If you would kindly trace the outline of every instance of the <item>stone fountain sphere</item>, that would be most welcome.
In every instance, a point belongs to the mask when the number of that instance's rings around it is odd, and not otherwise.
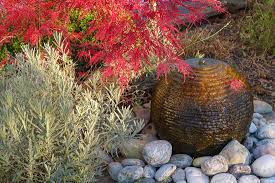
[[[195,59],[185,60],[192,68],[191,74],[185,78],[179,72],[170,72],[166,77],[162,77],[157,83],[153,92],[151,108],[151,121],[155,124],[159,137],[169,141],[173,146],[174,153],[183,153],[195,156],[214,155],[218,153],[227,143],[233,139],[240,141],[243,140],[249,128],[253,113],[253,98],[251,88],[246,79],[231,67],[224,62],[212,59]],[[237,80],[241,81],[241,88],[237,89],[232,86],[232,81]]]

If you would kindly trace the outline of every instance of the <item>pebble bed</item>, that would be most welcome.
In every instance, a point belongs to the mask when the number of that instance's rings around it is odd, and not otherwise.
[[[254,101],[254,110],[253,119],[245,140],[242,144],[234,139],[225,146],[219,154],[213,156],[209,156],[194,158],[186,154],[172,154],[172,146],[167,140],[159,140],[154,138],[146,143],[142,142],[144,145],[138,147],[143,149],[128,148],[134,152],[134,156],[129,157],[119,162],[109,162],[108,169],[109,174],[115,182],[124,183],[211,183],[275,183],[275,121],[274,117],[268,120],[263,116],[266,114],[275,114],[270,105],[262,101]],[[139,150],[142,155],[138,155]]]

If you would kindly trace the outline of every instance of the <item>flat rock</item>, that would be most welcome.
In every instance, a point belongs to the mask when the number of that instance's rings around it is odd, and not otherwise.
[[[179,182],[177,181],[185,180],[185,171],[183,169],[179,168],[178,167],[174,173],[173,172],[172,178],[174,182]]]
[[[118,177],[118,181],[120,182],[127,183],[131,183],[141,178],[142,178],[143,174],[143,168],[140,166],[127,166],[125,167],[119,172]]]
[[[139,139],[131,139],[127,141],[122,144],[121,144],[120,148],[119,148],[121,152],[126,158],[143,159],[143,157],[142,152],[145,145],[146,144],[152,141],[156,140],[158,139],[154,136],[143,134],[141,134]]]
[[[133,165],[139,166],[143,166],[141,167],[145,166],[145,164],[142,160],[138,159],[125,159],[120,163],[124,166],[135,166]]]
[[[251,167],[254,174],[260,177],[270,177],[275,175],[275,157],[271,155],[265,155],[259,158],[254,161]]]
[[[146,165],[144,168],[144,177],[147,178],[154,178],[156,172],[156,168],[150,165]]]
[[[220,173],[227,172],[228,170],[228,161],[224,156],[220,155],[217,155],[205,161],[201,164],[201,168],[204,174],[205,173],[207,175],[214,175]]]
[[[260,179],[254,175],[245,175],[243,176],[238,179],[238,183],[260,183]]]
[[[263,114],[267,113],[271,113],[272,111],[272,106],[269,104],[263,101],[258,100],[255,100],[253,101],[254,105],[254,112],[257,113]]]
[[[162,165],[157,171],[155,175],[155,179],[159,182],[166,180],[174,173],[176,169],[176,165],[172,164],[169,163],[169,164]]]
[[[272,124],[268,124],[264,126],[259,129],[258,128],[257,134],[257,138],[261,139],[270,138],[275,138],[275,123],[270,123]]]
[[[229,166],[230,165],[239,164],[249,164],[250,162],[250,153],[246,147],[241,144],[236,140],[233,140],[227,144],[222,150],[220,153],[220,155],[224,156],[228,161]]]
[[[263,178],[261,179],[261,183],[275,183],[275,177],[272,177],[268,178]]]
[[[172,146],[168,141],[164,140],[157,140],[146,144],[144,147],[143,152],[143,157],[146,162],[151,165],[157,167],[159,167],[164,164],[168,163],[172,154]]]
[[[187,167],[186,169],[185,167],[186,178],[187,182],[190,183],[209,183],[209,177],[202,172],[201,169],[193,167]]]
[[[211,156],[202,156],[204,157],[199,157],[194,159],[192,165],[195,167],[201,167],[201,164],[205,161],[213,157]]]
[[[236,177],[237,179],[242,176],[245,175],[249,175],[251,173],[251,169],[249,165],[237,164],[238,165],[234,165],[229,168],[229,173]]]
[[[221,174],[214,175],[212,178],[210,183],[237,183],[237,182],[236,178],[232,175],[228,173],[219,173]]]
[[[176,155],[172,155],[171,158],[169,162],[176,165],[179,168],[184,168],[188,167],[192,165],[192,161],[193,161],[192,157],[186,154],[174,154]]]
[[[118,162],[113,162],[109,163],[108,167],[108,171],[110,176],[113,180],[118,181],[118,175],[119,173],[123,168],[122,164]]]

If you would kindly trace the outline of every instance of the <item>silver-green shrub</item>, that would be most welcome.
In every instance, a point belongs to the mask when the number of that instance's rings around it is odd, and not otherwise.
[[[123,141],[133,137],[141,128],[142,124],[135,121],[131,117],[131,109],[128,107],[121,107],[120,103],[121,93],[119,88],[114,84],[109,84],[103,87],[100,81],[101,74],[96,72],[89,82],[90,89],[83,90],[75,81],[74,74],[74,68],[69,57],[67,56],[65,46],[61,40],[61,35],[55,37],[55,48],[47,44],[40,50],[32,49],[27,46],[23,46],[23,52],[16,57],[13,70],[6,72],[0,76],[0,180],[6,182],[96,182],[96,176],[100,174],[104,164],[106,153],[115,153],[118,147]]]

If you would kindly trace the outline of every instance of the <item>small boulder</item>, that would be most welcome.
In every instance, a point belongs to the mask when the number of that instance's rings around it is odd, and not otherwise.
[[[118,175],[119,173],[123,168],[122,164],[118,162],[113,162],[109,163],[108,167],[108,171],[110,176],[113,180],[118,181]]]
[[[275,123],[271,123],[271,124],[266,125],[260,128],[257,132],[257,138],[262,139],[268,138],[272,139],[270,138],[275,138]]]
[[[155,175],[155,179],[159,182],[167,180],[175,171],[176,169],[176,165],[172,164],[164,164],[166,165],[162,165],[157,171]]]
[[[220,155],[217,155],[205,161],[201,164],[201,168],[204,174],[205,173],[207,175],[213,175],[224,172],[227,172],[228,168],[228,161],[224,156]]]
[[[275,157],[271,155],[265,155],[255,160],[252,165],[252,170],[254,174],[260,177],[270,177],[275,175]]]
[[[210,183],[237,183],[237,179],[232,175],[228,173],[219,173],[221,174],[214,175],[212,178]]]
[[[144,177],[147,178],[154,178],[156,172],[156,168],[150,165],[146,165],[144,168]]]
[[[148,143],[144,146],[143,153],[144,160],[149,164],[155,167],[159,167],[164,164],[168,163],[172,154],[172,146],[168,141],[164,140],[156,140],[158,141],[153,141],[149,143]]]
[[[249,164],[250,162],[250,153],[246,147],[241,144],[236,140],[233,140],[227,144],[222,150],[220,153],[220,155],[224,156],[228,161],[229,165],[240,164]]]
[[[238,183],[260,183],[260,179],[254,175],[245,175],[241,177],[240,177],[238,181]]]
[[[141,167],[145,166],[145,164],[142,160],[138,159],[125,159],[121,162],[123,166],[135,166],[133,165],[139,166],[143,166]]]
[[[177,181],[185,180],[185,171],[183,169],[179,168],[178,167],[174,173],[173,172],[172,178],[174,182],[179,182]]]
[[[205,161],[213,157],[211,156],[202,156],[204,157],[199,157],[194,159],[192,165],[195,167],[201,167],[201,164]]]
[[[229,173],[236,177],[237,179],[242,176],[245,175],[249,175],[251,173],[251,169],[249,165],[237,164],[238,165],[234,165],[229,168]]]
[[[271,113],[272,111],[272,106],[269,104],[263,101],[258,100],[255,100],[253,101],[254,105],[254,112],[257,113],[263,114],[267,113]]]
[[[128,166],[124,167],[119,173],[118,176],[118,182],[129,183],[135,182],[137,180],[141,178],[142,178],[143,174],[143,168],[140,166]]]
[[[193,167],[187,167],[186,169],[185,167],[186,178],[187,182],[190,183],[209,183],[209,177],[202,172],[201,169]]]
[[[258,130],[257,129],[256,125],[252,122],[249,129],[249,133],[253,134],[254,133]]]
[[[175,154],[174,156],[173,154],[169,162],[176,165],[179,168],[184,168],[188,167],[192,165],[192,161],[193,161],[192,157],[186,154]]]

